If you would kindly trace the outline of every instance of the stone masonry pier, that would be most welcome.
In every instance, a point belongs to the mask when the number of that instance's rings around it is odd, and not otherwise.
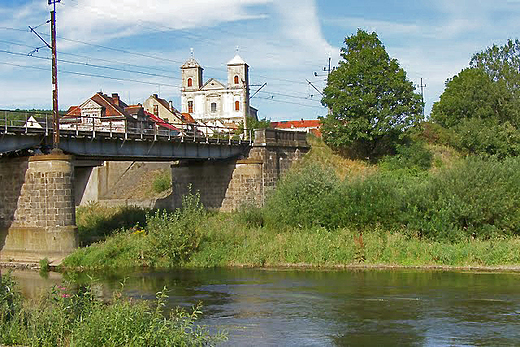
[[[189,190],[190,185],[192,192],[200,192],[201,200],[205,207],[225,211],[232,211],[245,205],[262,206],[266,195],[270,190],[274,189],[277,182],[282,176],[295,162],[299,161],[310,148],[306,140],[306,133],[283,131],[271,129],[256,130],[255,140],[246,158],[232,159],[224,161],[182,161],[172,166],[173,200],[173,207],[179,207],[182,202],[182,198]]]
[[[0,261],[37,262],[41,259],[47,258],[51,261],[57,261],[73,251],[78,246],[77,231],[75,224],[75,212],[73,192],[74,176],[74,170],[71,156],[60,154],[43,155],[0,160]]]

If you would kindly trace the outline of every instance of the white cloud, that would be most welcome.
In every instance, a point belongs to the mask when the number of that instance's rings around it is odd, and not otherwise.
[[[249,11],[249,6],[269,3],[273,0],[227,0],[213,1],[208,6],[208,1],[202,0],[181,1],[157,0],[144,2],[136,0],[123,0],[108,2],[104,0],[85,0],[70,6],[64,6],[60,15],[62,28],[69,33],[68,37],[81,38],[87,37],[98,42],[128,36],[144,32],[170,31],[191,28],[198,28],[216,25],[220,23],[254,19],[264,17],[261,15],[256,15]]]

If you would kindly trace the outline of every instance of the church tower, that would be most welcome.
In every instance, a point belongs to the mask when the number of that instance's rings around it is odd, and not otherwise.
[[[249,73],[248,71],[249,67],[245,61],[237,54],[236,54],[234,58],[228,62],[227,66],[228,78],[228,89],[237,91],[240,91],[239,94],[241,96],[234,101],[234,111],[240,111],[245,119],[249,114]]]
[[[200,89],[203,85],[203,68],[199,64],[193,57],[193,51],[192,53],[192,57],[181,66],[182,74],[182,91],[196,91]]]

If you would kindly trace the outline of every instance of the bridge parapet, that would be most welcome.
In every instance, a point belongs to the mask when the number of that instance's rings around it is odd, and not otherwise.
[[[306,137],[308,135],[304,132],[288,131],[272,129],[260,129],[255,131],[255,138],[253,146],[265,146],[286,147],[309,148]]]

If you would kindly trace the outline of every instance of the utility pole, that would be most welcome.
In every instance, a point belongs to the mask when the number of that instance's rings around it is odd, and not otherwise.
[[[329,76],[331,72],[335,70],[336,69],[331,66],[331,58],[329,55],[328,62],[328,67],[323,67],[323,71],[326,72],[327,72],[327,77]],[[324,75],[320,75],[316,72],[314,72],[314,76],[317,77],[322,76]]]
[[[423,117],[425,116],[425,112],[424,95],[424,90],[426,87],[425,83],[424,85],[423,82],[423,78],[421,78],[420,81],[420,85],[419,85],[421,92],[422,105],[422,109]]]
[[[331,64],[331,57],[329,54],[328,61],[328,66],[324,67],[323,66],[323,71],[326,72],[327,80],[331,72],[335,70],[335,66],[334,69]],[[323,96],[325,95],[308,80],[306,80],[309,84],[310,85]],[[328,112],[329,116],[333,112],[331,107],[328,108]],[[320,75],[316,72],[314,72],[314,76],[317,77],[323,76],[324,75]]]
[[[52,73],[53,95],[53,149],[59,149],[59,126],[58,91],[57,64],[56,36],[56,3],[58,3],[62,0],[48,0],[48,5],[53,5],[53,9],[50,13],[51,15],[51,29],[52,63]]]

